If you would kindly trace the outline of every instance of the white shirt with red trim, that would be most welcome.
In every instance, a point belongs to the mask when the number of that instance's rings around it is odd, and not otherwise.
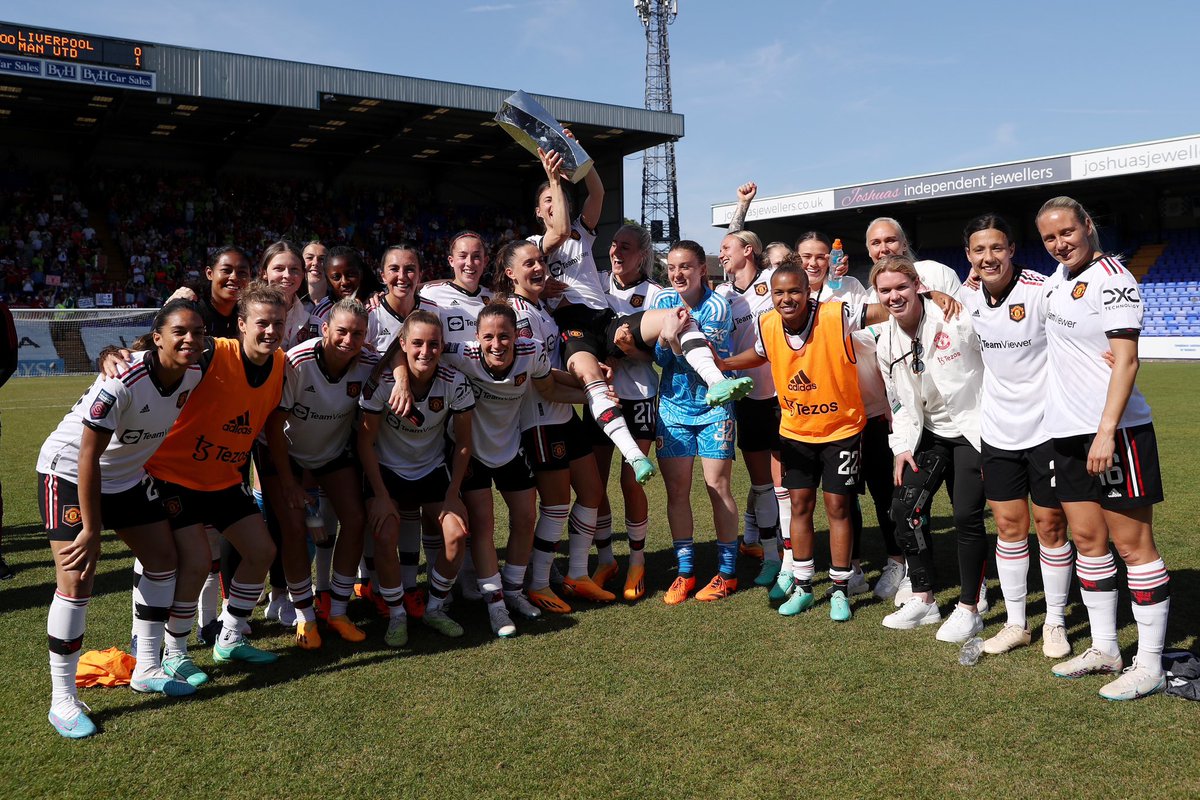
[[[980,339],[984,364],[983,397],[981,408],[981,438],[991,446],[1008,451],[1026,450],[1049,439],[1043,423],[1046,392],[1047,343],[1046,338],[1046,276],[1033,271],[1021,268],[1002,295],[992,298],[983,287],[973,290],[965,287],[962,293],[963,314],[967,315]]]
[[[561,361],[559,328],[546,308],[516,295],[511,295],[508,300],[517,315],[517,331],[519,337],[541,342],[551,367],[563,369]],[[526,395],[521,412],[521,431],[543,426],[563,424],[571,419],[573,412],[572,406],[546,400],[534,386]]]
[[[729,348],[731,353],[740,353],[755,347],[757,336],[757,321],[760,316],[773,309],[770,281],[775,269],[769,268],[760,271],[744,289],[738,289],[732,280],[719,284],[714,291],[726,299],[731,306],[734,325]],[[740,376],[753,378],[754,388],[747,398],[757,400],[773,399],[776,394],[770,363],[755,368],[739,371]]]
[[[474,395],[466,378],[462,373],[446,364],[439,364],[428,392],[421,399],[414,396],[412,409],[406,417],[397,417],[387,404],[395,383],[393,375],[385,369],[378,387],[368,387],[359,402],[364,413],[385,415],[375,443],[379,464],[407,480],[418,480],[445,462],[445,438],[448,424],[453,414],[471,411],[475,405]]]
[[[464,344],[476,340],[477,320],[482,309],[491,301],[491,293],[481,287],[471,294],[448,279],[421,285],[418,294],[418,307],[438,314],[442,322],[444,342]]]
[[[549,275],[567,284],[559,302],[584,305],[589,308],[600,310],[605,309],[608,305],[593,256],[592,251],[596,235],[583,224],[578,216],[572,223],[569,236],[555,251],[546,257],[546,265]],[[527,238],[541,249],[543,235],[533,235]]]
[[[36,470],[78,483],[78,460],[80,443],[84,427],[113,433],[109,443],[99,458],[102,494],[116,494],[137,485],[146,473],[143,467],[162,443],[203,374],[200,365],[189,366],[178,386],[167,392],[157,384],[151,368],[150,350],[132,353],[129,365],[117,378],[99,377],[76,403],[46,440],[39,453]]]
[[[657,396],[659,378],[652,361],[643,361],[631,358],[621,358],[615,366],[612,384],[619,398],[629,400],[642,400]],[[602,274],[602,280],[606,288],[609,307],[620,317],[649,309],[663,287],[646,277],[628,286],[620,286],[610,272]]]
[[[545,377],[552,372],[543,346],[538,340],[517,338],[514,344],[514,361],[502,376],[493,375],[482,362],[480,344],[476,342],[446,344],[443,359],[464,373],[471,384],[476,403],[473,431],[473,453],[475,458],[489,467],[496,468],[504,465],[516,457],[521,445],[521,406],[534,380]]]
[[[1048,359],[1045,425],[1049,437],[1060,438],[1095,433],[1099,427],[1112,371],[1102,355],[1110,350],[1109,337],[1117,334],[1138,335],[1142,327],[1143,305],[1136,280],[1115,257],[1105,256],[1092,262],[1074,275],[1065,274],[1049,279],[1046,303]],[[1149,423],[1152,419],[1149,405],[1135,384],[1118,427],[1125,428]]]
[[[305,469],[313,469],[328,463],[347,450],[362,392],[379,357],[365,350],[340,378],[335,379],[327,373],[322,350],[322,339],[312,339],[294,347],[286,353],[285,378],[280,407],[288,412],[285,427],[290,456]]]

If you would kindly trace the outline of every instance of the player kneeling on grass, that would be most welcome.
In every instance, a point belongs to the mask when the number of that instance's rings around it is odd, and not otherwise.
[[[379,591],[388,606],[390,620],[384,642],[398,648],[408,641],[407,620],[398,549],[401,512],[419,512],[427,536],[435,533],[444,540],[434,563],[429,564],[429,598],[421,621],[449,638],[463,635],[463,628],[447,615],[446,602],[463,561],[468,537],[460,492],[470,459],[475,399],[465,375],[440,361],[444,344],[438,315],[419,309],[409,313],[386,357],[376,385],[369,384],[359,401],[364,414],[358,433],[358,452],[370,497],[367,502],[367,526],[375,540],[375,570]],[[391,369],[406,370],[412,407],[401,417],[393,413],[387,403],[395,382]],[[454,444],[448,455],[444,440],[452,428]]]
[[[279,408],[269,418],[266,430],[269,458],[260,449],[256,461],[269,507],[280,525],[282,561],[289,594],[297,614],[295,639],[302,649],[320,648],[307,539],[306,510],[311,498],[300,483],[307,472],[324,491],[335,511],[341,527],[334,547],[330,607],[327,624],[345,640],[360,643],[366,635],[345,615],[362,549],[364,517],[361,475],[349,447],[361,395],[379,358],[363,350],[369,312],[352,296],[333,303],[321,327],[322,337],[298,344],[287,353],[284,389]]]
[[[670,318],[656,349],[656,360],[662,368],[657,436],[657,455],[666,487],[669,524],[679,572],[663,600],[672,605],[684,602],[695,588],[694,561],[694,520],[690,497],[695,457],[701,457],[703,474],[712,508],[718,551],[719,572],[697,595],[697,600],[719,600],[737,590],[736,573],[738,522],[736,505],[730,487],[734,446],[734,423],[732,403],[710,406],[706,401],[707,386],[686,359],[678,334],[683,323],[693,323],[720,356],[726,356],[734,322],[729,302],[708,287],[705,252],[697,242],[686,240],[675,244],[667,257],[669,286],[657,295],[653,304],[658,309],[685,309],[687,314]]]
[[[820,303],[810,293],[809,278],[800,256],[788,256],[770,279],[774,309],[759,318],[754,348],[720,362],[725,369],[749,369],[770,362],[781,413],[780,430],[783,485],[788,491],[791,508],[792,575],[780,575],[779,582],[786,598],[778,613],[791,617],[814,606],[812,582],[815,571],[813,518],[817,488],[821,485],[830,529],[830,577],[834,585],[830,600],[830,619],[843,622],[852,618],[849,587],[853,534],[851,507],[857,500],[861,455],[861,437],[866,421],[851,334],[865,326],[884,321],[888,316],[881,306],[835,301]]]
[[[145,567],[133,589],[137,664],[130,683],[132,690],[178,696],[195,693],[193,685],[170,677],[161,669],[160,649],[176,583],[177,555],[163,504],[143,466],[165,438],[204,373],[198,365],[204,345],[204,324],[196,303],[174,299],[159,311],[153,322],[152,349],[140,352],[114,377],[100,377],[67,414],[41,448],[37,466],[39,477],[39,505],[55,561],[56,589],[47,622],[52,691],[49,721],[63,737],[82,738],[97,732],[77,694],[75,679],[101,542],[101,530],[112,528]]]

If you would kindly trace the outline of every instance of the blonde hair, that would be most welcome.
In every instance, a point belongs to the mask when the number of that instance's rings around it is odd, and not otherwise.
[[[920,278],[912,259],[906,255],[889,255],[882,256],[874,265],[869,276],[869,282],[872,287],[877,289],[876,283],[879,275],[888,272],[903,274],[910,279],[915,286],[920,286]]]
[[[1091,229],[1088,235],[1088,241],[1094,252],[1098,252],[1102,250],[1097,227],[1094,221],[1090,215],[1079,202],[1068,196],[1057,196],[1045,202],[1036,215],[1036,219],[1040,219],[1044,215],[1057,210],[1066,210],[1071,212],[1076,218],[1080,224],[1086,227],[1090,224]]]
[[[763,245],[759,236],[751,231],[742,230],[728,233],[725,235],[737,238],[743,245],[749,245],[752,249],[753,254],[757,259],[763,251]]]

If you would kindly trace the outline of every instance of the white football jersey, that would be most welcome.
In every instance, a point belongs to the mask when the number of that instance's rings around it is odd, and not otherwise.
[[[760,271],[745,289],[738,289],[732,281],[722,283],[716,287],[715,291],[729,301],[733,313],[734,325],[729,348],[731,353],[736,354],[754,347],[757,337],[757,318],[773,309],[770,280],[774,270],[770,268]],[[753,378],[755,388],[747,397],[757,400],[772,399],[776,394],[769,363],[752,369],[740,371],[740,375]]]
[[[156,383],[151,367],[150,350],[132,353],[128,368],[117,378],[99,377],[77,402],[45,441],[39,453],[36,469],[39,473],[53,475],[78,484],[78,462],[80,442],[84,426],[114,433],[109,444],[100,456],[101,492],[105,494],[119,493],[138,484],[145,474],[143,467],[162,443],[194,388],[199,384],[204,372],[199,365],[189,366],[178,386],[168,393]]]
[[[975,290],[965,287],[962,293],[963,313],[968,315],[981,343],[984,366],[983,393],[981,408],[981,438],[993,447],[1013,451],[1028,449],[1049,439],[1043,425],[1046,388],[1045,276],[1023,268],[1015,275],[1011,284],[999,297],[990,298],[982,287]]]
[[[281,348],[286,351],[300,343],[320,334],[320,325],[323,320],[319,317],[314,317],[301,301],[296,299],[286,313],[282,343]]]
[[[370,311],[366,339],[366,344],[371,347],[379,354],[383,354],[398,335],[406,317],[398,315],[381,297],[379,305]]]
[[[617,361],[612,381],[613,387],[619,398],[629,400],[647,399],[657,395],[659,377],[652,361],[641,361],[629,358],[623,358]],[[648,278],[644,278],[628,286],[620,286],[610,272],[606,272],[601,278],[606,290],[609,307],[620,317],[649,309],[662,287]]]
[[[1045,425],[1048,435],[1057,438],[1096,433],[1100,422],[1112,371],[1102,356],[1109,348],[1108,333],[1139,333],[1142,327],[1143,305],[1135,278],[1114,257],[1106,256],[1094,261],[1076,274],[1056,276],[1047,281],[1046,316],[1048,359]],[[1135,385],[1118,426],[1124,428],[1151,422],[1151,410]]]
[[[439,364],[428,393],[422,398],[413,397],[413,408],[406,417],[397,417],[387,404],[396,380],[385,369],[378,387],[366,387],[359,404],[365,413],[385,415],[375,445],[380,464],[406,480],[415,480],[425,476],[445,462],[447,426],[452,414],[470,411],[475,407],[474,396],[470,385],[463,374],[446,364]]]
[[[514,344],[514,363],[503,377],[493,376],[482,363],[480,346],[478,342],[447,344],[444,351],[444,359],[465,374],[470,382],[476,403],[473,442],[474,457],[487,466],[495,468],[502,466],[516,457],[521,445],[521,406],[534,380],[548,376],[551,370],[542,343],[532,339],[517,338]]]
[[[438,314],[442,322],[444,342],[465,344],[476,340],[477,318],[483,307],[490,302],[491,292],[480,287],[473,295],[451,281],[441,280],[421,285],[418,294],[418,307]]]
[[[539,341],[543,344],[548,362],[552,368],[562,369],[559,330],[548,310],[517,295],[511,295],[508,300],[517,315],[517,331],[519,337]],[[571,405],[549,401],[534,387],[526,396],[521,413],[521,427],[523,431],[537,427],[567,423],[574,413]]]
[[[285,381],[279,407],[288,411],[285,427],[291,457],[305,469],[317,468],[333,460],[347,449],[355,420],[360,396],[379,357],[365,349],[343,376],[335,380],[327,374],[321,339],[312,339],[294,347],[286,353]]]
[[[577,304],[600,311],[608,306],[592,252],[596,234],[585,227],[581,219],[576,218],[572,224],[569,237],[554,252],[546,257],[546,266],[550,275],[566,284],[566,288],[558,302]],[[528,240],[541,248],[543,235],[528,236]]]

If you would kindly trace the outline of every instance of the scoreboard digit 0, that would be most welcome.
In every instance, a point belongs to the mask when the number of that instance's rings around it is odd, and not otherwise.
[[[146,46],[137,43],[82,34],[49,30],[0,22],[0,52],[37,58],[139,69],[144,69],[144,55]]]

